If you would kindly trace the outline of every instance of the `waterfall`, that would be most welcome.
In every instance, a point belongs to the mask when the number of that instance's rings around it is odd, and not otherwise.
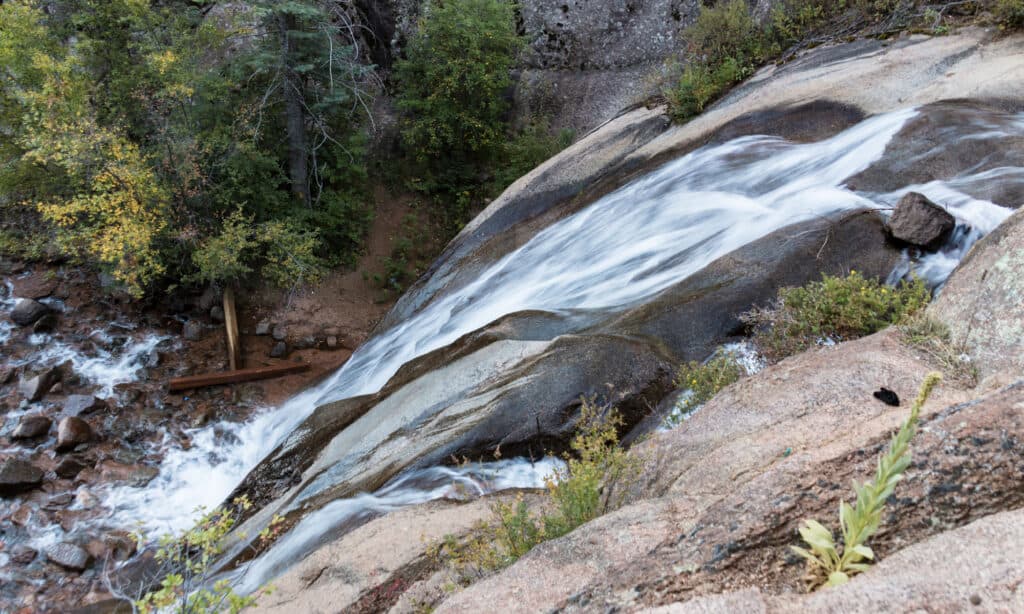
[[[1011,210],[967,195],[970,186],[985,179],[985,173],[967,174],[946,182],[936,181],[882,194],[860,192],[846,187],[843,182],[880,159],[890,141],[918,111],[909,109],[872,117],[830,138],[814,143],[793,143],[777,137],[748,136],[693,151],[599,199],[586,208],[555,223],[483,270],[473,282],[436,298],[419,312],[367,342],[331,377],[275,409],[263,413],[242,424],[223,423],[192,431],[190,450],[171,449],[163,462],[160,475],[145,488],[111,489],[105,501],[118,523],[128,527],[141,522],[150,531],[182,530],[191,524],[193,507],[218,505],[252,468],[292,432],[319,404],[377,391],[408,361],[444,346],[506,314],[529,309],[565,312],[572,310],[619,310],[643,302],[730,252],[787,225],[848,210],[891,207],[906,190],[919,191],[948,207],[962,225],[956,250],[926,258],[923,267],[934,283],[940,283],[970,245],[1008,216]],[[999,138],[1000,133],[984,126],[957,138]],[[423,500],[403,492],[396,500]],[[1022,169],[1001,169],[1009,174]],[[1024,135],[1024,121],[1017,124]]]

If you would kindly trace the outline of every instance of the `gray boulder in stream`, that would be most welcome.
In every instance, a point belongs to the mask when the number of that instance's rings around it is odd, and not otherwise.
[[[957,222],[952,215],[920,193],[910,192],[901,198],[888,222],[888,228],[893,237],[901,241],[926,248],[937,248],[949,237]]]
[[[10,497],[39,486],[42,482],[44,474],[42,470],[28,462],[13,458],[8,458],[0,461],[0,497]]]
[[[30,326],[50,312],[50,308],[44,304],[32,299],[22,298],[17,301],[10,314],[11,320],[19,326]]]

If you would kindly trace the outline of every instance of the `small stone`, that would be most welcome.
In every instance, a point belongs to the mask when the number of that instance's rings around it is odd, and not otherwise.
[[[322,332],[324,336],[329,337],[333,336],[334,337],[340,337],[340,328],[331,326],[333,327],[328,327],[324,328]]]
[[[214,305],[210,310],[210,315],[211,319],[215,322],[222,323],[225,319],[225,314],[223,308],[218,305]]]
[[[93,436],[93,431],[89,424],[84,420],[77,417],[70,416],[62,419],[58,426],[58,434],[57,438],[56,451],[61,452],[70,451],[80,444],[89,442]]]
[[[155,467],[144,465],[133,465],[121,463],[111,460],[106,460],[101,463],[98,468],[104,481],[111,482],[125,482],[135,487],[141,487],[146,485],[159,474],[159,470]]]
[[[202,338],[204,329],[201,323],[196,320],[188,320],[183,327],[183,335],[186,340],[191,341],[196,341]]]
[[[271,330],[271,323],[268,319],[264,319],[256,324],[255,334],[258,336],[265,336],[270,334]]]
[[[279,324],[273,327],[272,335],[273,339],[277,341],[283,341],[287,339],[287,329],[283,324]]]
[[[72,479],[78,475],[81,471],[87,467],[87,464],[80,459],[72,456],[65,457],[56,465],[55,472],[57,476],[66,479]]]
[[[978,595],[977,594],[973,594],[969,599],[971,604],[975,606],[979,606],[982,602],[982,598]]]
[[[18,300],[10,314],[11,320],[16,324],[20,326],[28,326],[33,324],[45,315],[51,311],[49,307],[32,299],[23,298]]]
[[[50,418],[39,415],[28,415],[21,418],[17,426],[12,434],[12,439],[28,439],[38,437],[45,435],[49,432],[52,422]]]
[[[145,361],[145,366],[148,368],[154,368],[158,367],[161,361],[161,355],[159,351],[153,348],[147,355]]]
[[[34,488],[41,484],[44,475],[42,470],[28,462],[12,458],[0,460],[0,497],[9,497]]]
[[[23,378],[19,384],[19,391],[24,399],[31,403],[39,402],[62,377],[62,373],[59,368],[54,367],[37,376],[26,379]]]
[[[17,369],[13,367],[6,366],[2,366],[0,369],[0,385],[5,385],[9,383],[13,380],[17,373]]]
[[[21,565],[28,565],[34,560],[38,554],[36,550],[29,546],[25,545],[18,545],[11,549],[10,560],[15,563]]]
[[[914,192],[909,192],[901,198],[888,221],[888,229],[893,237],[904,242],[926,248],[938,248],[949,236],[956,224],[956,220],[950,213],[921,194]]]
[[[105,402],[91,395],[70,395],[65,400],[63,404],[63,415],[75,417],[92,413],[105,407]]]
[[[74,544],[65,542],[53,545],[45,549],[45,553],[48,560],[64,568],[76,571],[83,571],[89,566],[92,561],[92,556],[84,549]]]
[[[335,336],[328,336],[326,339],[326,348],[333,350],[338,348],[338,338]]]
[[[283,341],[278,341],[272,348],[269,354],[270,358],[278,358],[285,357],[288,353],[288,349],[287,344]]]

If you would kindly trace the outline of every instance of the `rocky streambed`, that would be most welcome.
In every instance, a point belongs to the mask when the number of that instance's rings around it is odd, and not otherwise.
[[[140,530],[148,540],[179,527],[159,522],[170,514],[188,521],[195,506],[219,504],[230,484],[219,490],[211,484],[206,497],[179,502],[131,499],[152,484],[169,458],[188,453],[216,458],[220,445],[235,438],[237,425],[307,382],[298,375],[266,385],[251,384],[171,395],[166,392],[166,380],[180,375],[225,369],[224,343],[208,297],[192,297],[176,305],[140,306],[117,295],[116,288],[104,288],[100,279],[76,267],[56,264],[30,266],[0,261],[0,482],[0,586],[0,611],[66,611],[72,606],[108,598],[107,574],[136,553],[136,542],[129,534]],[[314,374],[335,367],[348,353],[324,353],[318,358],[308,350],[293,357],[314,362]],[[279,342],[268,333],[263,339],[249,335],[250,363],[261,362]]]

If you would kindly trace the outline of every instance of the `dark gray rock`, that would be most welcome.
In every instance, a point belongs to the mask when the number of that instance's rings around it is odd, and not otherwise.
[[[38,375],[25,379],[24,377],[19,384],[19,392],[24,399],[31,403],[38,402],[62,379],[62,371],[57,367],[53,367]]]
[[[219,305],[214,305],[210,310],[210,317],[214,322],[223,323],[225,319],[225,314],[223,308]]]
[[[268,319],[264,319],[257,323],[255,330],[255,334],[258,336],[265,336],[270,334],[271,330],[271,323]]]
[[[161,355],[159,351],[153,348],[147,355],[145,361],[145,366],[148,368],[155,368],[159,366],[161,359]]]
[[[198,320],[188,320],[183,327],[183,337],[189,341],[198,341],[203,337],[204,331],[203,325]]]
[[[63,404],[63,415],[75,417],[92,413],[105,407],[105,402],[91,395],[70,395],[65,400]]]
[[[73,479],[80,472],[88,466],[82,459],[72,456],[65,457],[56,465],[55,470],[56,475],[65,479]]]
[[[893,237],[901,241],[925,248],[938,248],[946,241],[956,225],[955,217],[920,193],[910,192],[901,198],[888,222],[888,230]]]
[[[12,434],[12,439],[28,439],[38,437],[45,435],[49,432],[52,422],[50,418],[39,415],[30,415],[22,417]]]
[[[13,458],[0,460],[0,497],[10,497],[39,486],[42,482],[44,474],[42,470],[28,462]]]
[[[287,344],[283,341],[279,341],[274,345],[270,351],[269,356],[273,358],[279,358],[287,356],[288,352],[288,348]]]
[[[45,551],[46,556],[49,561],[67,569],[75,571],[84,571],[92,563],[93,557],[84,549],[74,544],[64,542],[47,547]]]
[[[70,451],[80,444],[87,443],[93,438],[93,431],[89,424],[83,419],[76,417],[70,416],[62,419],[58,426],[58,434],[57,438],[56,451],[61,452]]]
[[[18,300],[11,312],[10,316],[12,321],[19,326],[28,326],[33,324],[45,315],[51,311],[49,307],[37,301],[31,299],[23,298]]]

